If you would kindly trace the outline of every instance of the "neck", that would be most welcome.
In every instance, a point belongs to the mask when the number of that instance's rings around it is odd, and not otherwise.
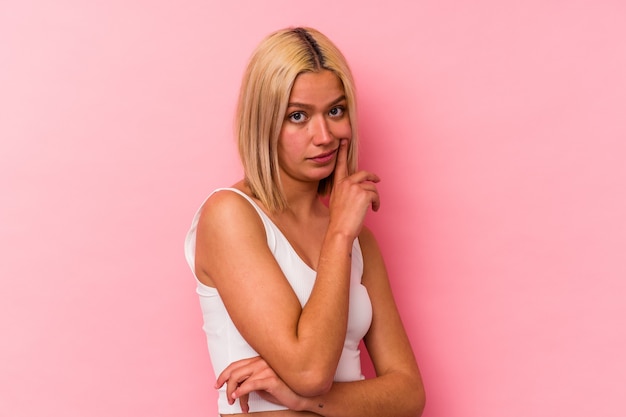
[[[290,213],[297,218],[305,218],[318,211],[322,204],[318,195],[318,183],[314,182],[310,183],[296,182],[287,183],[283,183],[283,191],[287,201],[288,207],[285,211]]]

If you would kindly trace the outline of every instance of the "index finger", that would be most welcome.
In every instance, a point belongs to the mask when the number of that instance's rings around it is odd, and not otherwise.
[[[337,157],[335,167],[334,177],[334,181],[342,180],[349,176],[348,163],[348,140],[342,139],[337,153]]]

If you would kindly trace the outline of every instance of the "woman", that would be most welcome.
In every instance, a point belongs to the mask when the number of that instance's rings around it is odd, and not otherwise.
[[[213,191],[196,215],[186,241],[186,257],[196,277],[211,359],[217,376],[218,406],[221,415],[255,412],[258,416],[297,417],[308,415],[337,416],[420,416],[424,401],[424,391],[416,362],[393,300],[383,260],[372,233],[362,223],[368,210],[380,207],[376,174],[356,170],[358,141],[353,80],[343,55],[324,35],[310,28],[283,29],[267,37],[254,52],[243,80],[237,114],[237,133],[245,178],[230,188]],[[363,338],[377,373],[376,378],[365,380],[361,374],[359,344]]]

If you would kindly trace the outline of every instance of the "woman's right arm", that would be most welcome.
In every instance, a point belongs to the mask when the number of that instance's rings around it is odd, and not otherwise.
[[[308,302],[302,307],[267,245],[265,229],[256,211],[245,199],[233,193],[215,193],[204,205],[198,225],[196,248],[196,274],[201,282],[217,288],[231,318],[243,337],[267,362],[294,392],[308,397],[325,392],[330,388],[345,338],[347,324],[352,243],[360,231],[364,216],[369,206],[378,204],[378,196],[372,181],[378,181],[374,175],[362,172],[347,177],[346,159],[347,145],[343,143],[338,156],[337,171],[342,173],[334,187],[331,198],[331,219],[321,250],[315,284]]]

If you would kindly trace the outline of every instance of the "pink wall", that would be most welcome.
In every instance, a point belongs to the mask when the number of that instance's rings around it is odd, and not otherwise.
[[[343,49],[353,67],[360,90],[363,142],[362,166],[381,175],[382,211],[367,220],[378,236],[390,270],[397,299],[424,375],[429,398],[425,417],[584,416],[622,417],[626,411],[621,399],[626,382],[626,283],[625,110],[626,96],[626,7],[622,1],[479,1],[289,2],[143,1],[5,0],[0,6],[0,229],[2,304],[0,318],[0,415],[13,417],[210,416],[214,413],[212,379],[192,278],[183,259],[182,242],[192,214],[209,189],[234,182],[241,173],[229,131],[241,72],[252,49],[267,32],[289,25],[309,24],[327,33]]]

